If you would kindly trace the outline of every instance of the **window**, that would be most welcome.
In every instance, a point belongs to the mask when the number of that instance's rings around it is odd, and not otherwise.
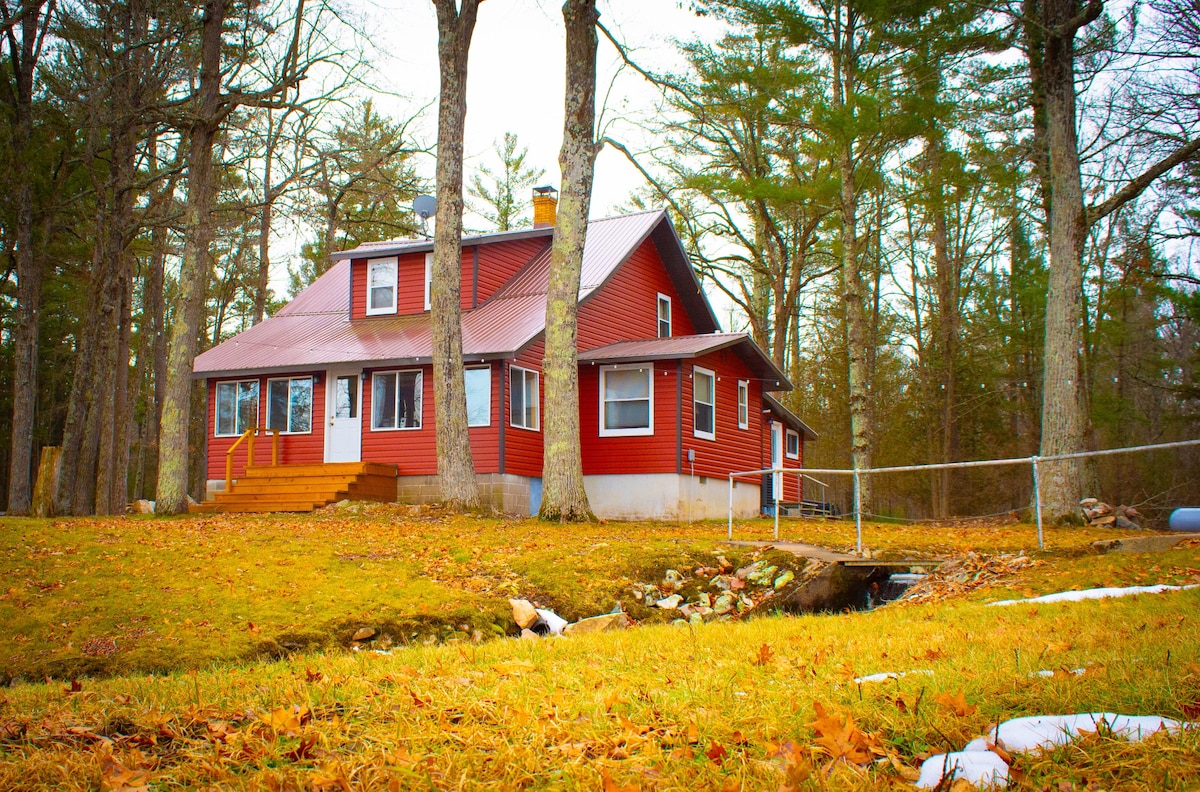
[[[607,366],[601,369],[600,380],[601,419],[599,432],[600,436],[653,435],[652,365]]]
[[[715,440],[715,376],[713,372],[696,366],[693,370],[694,430],[694,435],[698,437]]]
[[[464,372],[465,378],[467,414],[468,427],[490,426],[491,389],[490,382],[491,367],[484,367],[466,368]]]
[[[215,429],[215,436],[236,436],[258,425],[259,387],[259,380],[221,382],[216,384]]]
[[[368,261],[366,314],[370,315],[390,313],[395,313],[397,306],[397,260],[394,256],[390,258],[372,259]]]
[[[800,451],[800,439],[798,433],[790,429],[786,431],[786,454],[788,458],[795,459],[799,459]]]
[[[431,252],[426,254],[425,261],[424,290],[424,310],[431,310],[431,293],[433,260],[433,253]]]
[[[399,371],[397,372],[374,373],[373,378],[372,411],[372,428],[377,430],[398,429],[420,429],[422,422],[422,371]]]
[[[738,427],[741,429],[749,429],[748,412],[748,381],[743,380],[739,380],[737,392],[737,407]]]
[[[510,368],[510,422],[511,426],[537,431],[539,427],[539,373],[514,366]]]
[[[658,338],[668,338],[672,336],[671,317],[671,300],[669,296],[659,293],[657,296],[657,316]]]
[[[352,419],[358,417],[358,398],[359,374],[340,375],[335,378],[334,385],[334,417],[340,419]]]
[[[268,381],[268,394],[267,427],[290,433],[309,433],[312,427],[312,408],[313,382],[311,376],[287,379],[273,379]]]

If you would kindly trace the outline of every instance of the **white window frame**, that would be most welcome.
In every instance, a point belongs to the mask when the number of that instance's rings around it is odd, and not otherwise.
[[[424,372],[420,369],[398,369],[394,370],[372,372],[371,385],[371,431],[375,432],[398,431],[417,431],[423,429],[423,414],[424,400],[423,396]],[[416,412],[417,425],[401,426],[380,426],[376,423],[380,414],[376,398],[375,383],[378,378],[385,376],[393,376],[397,378],[397,397],[399,393],[398,381],[400,374],[417,374],[417,378],[414,388],[414,398],[417,407]],[[396,414],[398,419],[399,410],[397,409]]]
[[[433,260],[433,252],[428,252],[425,256],[424,291],[424,310],[428,311],[431,310],[431,293]]]
[[[268,429],[278,428],[270,426],[271,412],[271,384],[277,382],[287,382],[288,395],[287,405],[287,427],[279,428],[281,434],[311,434],[313,430],[313,401],[315,397],[315,385],[312,375],[307,376],[271,378],[267,379],[267,402],[265,414],[265,422]],[[292,383],[300,380],[308,380],[310,389],[309,416],[309,429],[298,431],[290,428],[292,414],[291,405]]]
[[[672,321],[672,302],[670,296],[663,293],[657,293],[656,306],[656,321],[657,337],[662,338],[670,338],[673,332]],[[666,335],[663,334],[663,326],[665,322],[666,328]],[[666,309],[664,318],[663,311],[664,305]]]
[[[394,256],[368,259],[367,264],[365,303],[365,315],[373,315],[394,314],[398,312],[398,287],[399,273],[398,258]],[[393,272],[393,278],[391,283],[392,295],[392,301],[390,305],[376,307],[372,307],[372,273],[376,267],[390,264]]]
[[[261,384],[259,378],[232,380],[217,382],[214,391],[214,398],[216,402],[214,406],[214,437],[235,437],[239,436],[251,427],[238,427],[238,421],[240,412],[237,408],[238,404],[237,394],[242,384],[253,383],[256,387],[256,397],[255,422],[256,426],[261,412]],[[235,431],[231,433],[220,433],[219,428],[221,423],[219,390],[223,386],[235,386],[234,411],[234,425]]]
[[[785,456],[790,459],[798,460],[800,457],[800,438],[798,432],[788,428],[785,432]],[[793,438],[795,438],[796,453],[792,453],[789,449],[791,447]]]
[[[491,373],[492,367],[489,365],[481,366],[466,366],[464,372],[479,371],[487,372],[486,405],[486,419],[481,423],[471,423],[470,418],[469,391],[468,394],[468,428],[491,426],[491,397],[492,393],[491,382]]]
[[[654,432],[654,365],[650,363],[603,366],[600,370],[599,387],[599,436],[604,437],[639,436],[652,436]],[[621,370],[640,370],[646,372],[648,391],[648,427],[639,427],[610,429],[606,427],[606,382],[608,373]]]
[[[513,365],[509,369],[509,404],[510,426],[531,431],[540,431],[540,372]],[[516,391],[515,382],[519,381],[521,388],[523,404],[530,405],[529,392],[527,385],[531,375],[533,383],[533,396],[532,403],[534,411],[534,419],[532,427],[525,424],[527,410],[521,411],[520,422],[518,422],[517,411],[513,409],[513,397]]]
[[[693,435],[698,438],[712,440],[716,440],[716,392],[717,378],[715,372],[705,368],[694,366],[692,374],[692,384],[693,408],[692,412],[693,422]],[[711,379],[711,389],[712,403],[700,402],[696,395],[697,391],[696,382],[700,376],[705,376]],[[705,404],[711,408],[712,431],[705,431],[700,429],[697,423],[697,408],[698,404]]]
[[[737,399],[737,410],[738,428],[745,430],[749,428],[749,400],[748,396],[749,384],[749,380],[738,380]]]

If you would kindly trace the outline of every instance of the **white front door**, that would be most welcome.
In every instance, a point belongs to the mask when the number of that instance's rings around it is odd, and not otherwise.
[[[362,394],[361,368],[348,369],[331,369],[327,371],[325,462],[361,462],[362,421],[361,416]]]
[[[780,422],[776,421],[771,423],[771,465],[773,469],[781,469],[783,465],[783,455],[784,427]],[[783,474],[778,472],[773,474],[772,485],[772,499],[776,502],[783,500]]]

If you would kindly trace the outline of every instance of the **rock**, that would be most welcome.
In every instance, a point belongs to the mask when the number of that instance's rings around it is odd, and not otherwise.
[[[717,563],[722,573],[727,573],[733,570],[732,565],[726,557],[720,554],[717,558]]]
[[[627,615],[623,613],[617,614],[608,614],[584,619],[568,625],[564,630],[563,634],[569,636],[587,634],[625,628],[629,625],[629,620]]]
[[[724,575],[720,575],[711,579],[710,584],[711,585],[724,591],[728,591],[731,586],[731,581],[729,577]]]
[[[359,642],[366,641],[372,639],[377,633],[376,629],[369,627],[361,627],[356,631],[352,637],[352,641]]]
[[[1139,526],[1122,516],[1117,516],[1115,519],[1115,527],[1121,529],[1131,530],[1140,528]]]
[[[513,617],[518,626],[525,630],[531,628],[540,620],[537,611],[529,601],[521,599],[510,599],[509,601],[513,611]]]
[[[704,608],[711,608],[712,604],[712,598],[707,592],[703,592],[697,595],[693,601],[694,604]]]
[[[668,568],[664,574],[664,587],[677,592],[683,585],[684,579],[682,574],[676,570]]]
[[[1082,499],[1079,503],[1080,506],[1085,509],[1089,509],[1095,506],[1099,503],[1098,499],[1089,497]]]
[[[767,565],[758,569],[752,573],[746,576],[746,582],[757,585],[769,585],[779,568],[773,565]]]
[[[340,509],[344,509],[351,505],[351,499],[342,499],[334,504],[336,508]]]
[[[684,604],[679,608],[679,612],[681,616],[685,618],[689,618],[697,609],[690,604]]]
[[[716,613],[722,615],[726,614],[734,609],[737,601],[737,597],[731,593],[726,593],[718,597],[713,607]]]
[[[155,501],[140,499],[131,504],[131,513],[138,514],[155,514],[156,505]]]
[[[527,629],[522,629],[520,636],[521,640],[539,640],[540,636],[532,630],[525,628]]]
[[[795,576],[793,572],[789,570],[787,570],[776,578],[773,585],[774,589],[778,590],[782,588],[792,581]]]
[[[679,607],[683,599],[679,594],[674,594],[670,596],[659,600],[655,603],[656,607],[664,609],[675,609]]]
[[[703,615],[699,613],[693,613],[688,619],[688,624],[694,626],[702,625],[705,623]]]

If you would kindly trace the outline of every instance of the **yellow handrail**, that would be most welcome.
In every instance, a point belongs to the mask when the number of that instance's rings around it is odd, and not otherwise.
[[[280,429],[265,429],[258,427],[252,427],[244,432],[233,444],[226,453],[225,491],[229,493],[232,489],[233,475],[233,464],[234,452],[243,442],[247,442],[247,468],[253,466],[255,461],[254,452],[256,435],[261,432],[269,432],[272,436],[272,445],[271,466],[279,466],[279,445]]]

